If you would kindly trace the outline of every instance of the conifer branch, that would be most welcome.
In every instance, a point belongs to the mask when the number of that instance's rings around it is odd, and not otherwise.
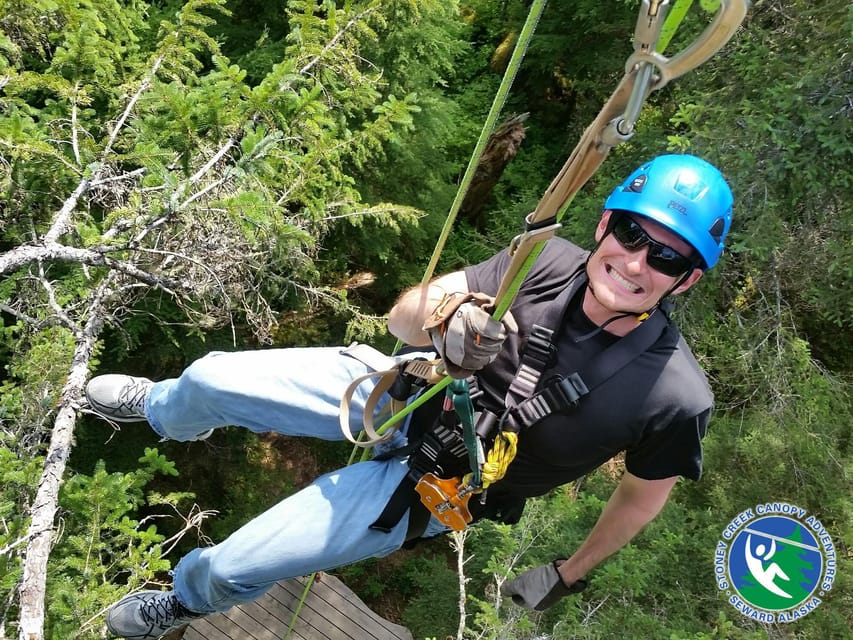
[[[157,57],[137,90],[131,98],[122,114],[112,130],[108,141],[101,154],[104,159],[111,151],[114,143],[128,118],[132,112],[134,107],[144,92],[149,88],[154,77],[164,61],[165,55],[163,53]]]
[[[342,37],[352,28],[361,21],[368,15],[376,10],[378,6],[374,5],[365,9],[351,18],[332,38],[321,50],[318,54],[302,67],[298,72],[299,75],[307,75],[310,70],[330,51],[335,48]]]

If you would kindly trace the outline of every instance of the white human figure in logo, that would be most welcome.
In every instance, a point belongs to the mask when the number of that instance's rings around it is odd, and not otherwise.
[[[748,534],[746,542],[745,553],[745,561],[751,573],[760,584],[769,591],[782,597],[791,598],[792,596],[784,591],[774,583],[775,578],[779,577],[787,581],[791,580],[777,563],[772,563],[764,569],[764,562],[768,561],[775,553],[776,549],[775,540],[771,541],[770,548],[765,555],[765,548],[764,544],[759,544],[755,549],[755,555],[752,555],[751,534]]]

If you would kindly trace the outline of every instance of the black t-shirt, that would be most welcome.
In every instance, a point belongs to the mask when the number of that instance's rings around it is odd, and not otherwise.
[[[659,479],[679,475],[698,480],[702,469],[701,439],[705,434],[714,398],[705,377],[682,337],[671,322],[655,344],[584,397],[576,408],[550,416],[521,431],[517,455],[504,478],[489,491],[525,497],[541,495],[555,487],[577,479],[624,450],[627,471],[643,479]],[[520,350],[531,330],[559,294],[576,277],[584,278],[583,269],[588,253],[561,238],[550,239],[524,281],[511,309],[519,327],[519,335],[510,337],[496,361],[476,374],[484,395],[479,404],[499,413],[504,404],[506,391],[519,366]],[[558,349],[556,366],[541,376],[540,385],[553,375],[572,373],[620,338],[604,331],[582,341],[576,339],[593,331],[596,326],[582,313],[581,304],[584,286],[573,299],[554,338]],[[505,251],[482,263],[465,269],[470,290],[495,295],[510,258]]]

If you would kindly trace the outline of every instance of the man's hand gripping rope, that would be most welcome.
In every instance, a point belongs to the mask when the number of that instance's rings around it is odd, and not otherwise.
[[[490,315],[489,310],[494,307],[495,298],[482,293],[452,293],[445,295],[424,324],[423,329],[428,332],[433,344],[442,360],[447,374],[456,379],[464,379],[491,363],[501,350],[507,336],[518,331],[517,323],[508,311],[499,321]]]

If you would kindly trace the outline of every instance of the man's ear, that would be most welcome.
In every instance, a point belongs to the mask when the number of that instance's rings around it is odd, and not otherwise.
[[[596,243],[600,243],[606,231],[610,218],[612,211],[608,209],[605,209],[602,214],[602,216],[596,228],[594,236]]]
[[[671,295],[677,295],[686,291],[702,278],[704,271],[698,268],[695,268],[688,278],[679,286],[674,290]]]

